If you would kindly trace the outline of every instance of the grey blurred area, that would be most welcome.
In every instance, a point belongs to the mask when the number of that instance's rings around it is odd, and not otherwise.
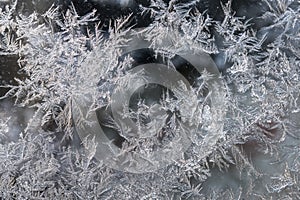
[[[0,88],[0,96],[4,96],[9,90],[9,87],[5,87],[5,86],[12,85],[16,85],[15,77],[21,77],[20,68],[19,68],[17,60],[18,60],[18,56],[16,55],[0,55],[0,86],[3,86],[1,87]]]
[[[33,115],[34,110],[29,108],[21,107],[14,105],[15,99],[9,96],[9,90],[18,85],[17,84],[16,79],[24,79],[25,75],[20,69],[18,62],[18,55],[0,55],[0,98],[6,95],[8,97],[0,100],[0,119],[4,124],[7,119],[8,130],[6,134],[0,132],[0,143],[11,141],[15,141],[19,138],[19,134],[25,129],[30,119]]]
[[[100,4],[113,4],[125,7],[132,6],[134,4],[134,0],[114,0],[116,1],[108,0],[91,0],[94,2]]]

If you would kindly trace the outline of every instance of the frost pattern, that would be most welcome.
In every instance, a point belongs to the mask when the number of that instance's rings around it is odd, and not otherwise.
[[[16,78],[17,84],[1,85],[11,90],[1,99],[11,99],[16,105],[33,108],[35,112],[25,129],[21,131],[18,139],[8,141],[6,135],[13,129],[9,122],[11,118],[4,116],[0,121],[0,196],[5,199],[50,199],[54,198],[75,199],[246,199],[300,199],[299,184],[300,151],[299,144],[300,116],[299,83],[300,67],[299,57],[300,11],[299,2],[286,0],[258,0],[261,9],[267,11],[253,19],[239,15],[233,10],[234,2],[220,3],[223,13],[222,20],[213,19],[205,12],[197,10],[198,0],[185,2],[175,1],[150,0],[150,5],[140,7],[143,14],[152,16],[153,22],[143,29],[132,29],[130,25],[131,16],[111,21],[107,32],[102,31],[96,15],[96,10],[85,15],[79,15],[72,4],[64,14],[55,5],[44,13],[21,14],[18,10],[18,1],[12,2],[10,6],[4,6],[0,12],[0,56],[17,55],[22,75]],[[215,62],[224,68],[221,78],[226,88],[217,95],[220,99],[203,99],[200,116],[194,120],[204,125],[202,129],[220,131],[221,136],[216,143],[211,143],[214,139],[208,133],[205,142],[201,143],[202,135],[191,135],[192,146],[171,164],[154,172],[139,174],[124,172],[109,168],[100,160],[95,159],[97,144],[93,138],[80,141],[74,130],[74,122],[93,127],[95,122],[86,120],[86,116],[110,102],[112,88],[129,78],[124,73],[128,65],[132,64],[129,56],[120,63],[121,50],[131,41],[127,34],[132,31],[143,34],[153,49],[158,49],[155,53],[169,59],[190,50],[195,54],[202,52],[215,55]],[[75,122],[72,120],[74,96],[80,96],[80,105],[84,105],[91,94],[91,100],[86,113],[81,113]],[[198,93],[205,93],[212,74],[204,71],[197,82]],[[127,147],[137,146],[143,142],[143,151],[151,150],[151,141],[138,141],[133,137]],[[138,113],[121,113],[136,116],[136,120],[145,113],[146,102],[139,102]],[[176,108],[178,101],[165,98],[167,109]],[[223,102],[224,106],[211,110],[209,104],[213,100]],[[230,184],[231,176],[239,180],[238,184]],[[220,89],[216,85],[209,89],[217,93]],[[221,124],[223,129],[208,124]],[[164,44],[166,36],[172,38]],[[93,89],[100,84],[99,91]],[[208,148],[209,154],[203,153]],[[110,125],[115,127],[113,120]]]

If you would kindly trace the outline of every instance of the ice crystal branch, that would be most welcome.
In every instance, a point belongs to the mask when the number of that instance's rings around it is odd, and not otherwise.
[[[0,10],[0,56],[11,54],[19,56],[19,67],[25,72],[24,77],[16,77],[17,84],[13,85],[5,97],[12,97],[16,105],[31,107],[36,111],[26,128],[15,142],[7,142],[7,134],[11,129],[10,122],[12,118],[5,116],[0,121],[0,196],[5,199],[48,198],[84,199],[88,198],[109,199],[211,199],[268,198],[299,198],[299,111],[300,68],[299,54],[300,11],[297,2],[280,0],[274,1],[261,0],[260,5],[266,6],[267,13],[256,18],[272,21],[263,27],[253,26],[254,20],[238,16],[233,8],[233,0],[221,5],[224,16],[221,20],[212,19],[206,12],[202,13],[195,7],[201,1],[191,1],[184,3],[173,1],[152,0],[149,6],[141,7],[143,13],[150,13],[153,22],[146,28],[133,30],[129,22],[132,16],[112,20],[107,32],[101,30],[95,10],[84,15],[79,14],[73,4],[63,13],[53,5],[46,13],[21,14],[17,10],[18,1]],[[106,126],[121,132],[121,136],[128,140],[121,145],[119,155],[135,152],[142,153],[145,163],[149,161],[147,156],[164,145],[171,144],[172,139],[177,138],[185,131],[184,124],[180,120],[196,125],[203,132],[191,135],[191,146],[168,166],[149,173],[139,174],[124,172],[109,168],[95,157],[98,145],[111,145],[111,143],[97,145],[92,138],[88,138],[82,143],[89,148],[84,150],[74,131],[74,122],[82,127],[93,127],[95,122],[87,120],[97,109],[108,109],[113,102],[111,98],[113,88],[121,89],[134,84],[141,77],[149,79],[145,74],[132,75],[126,73],[133,62],[130,56],[121,59],[122,51],[130,41],[129,35],[143,34],[152,49],[156,49],[155,56],[163,55],[163,59],[170,60],[183,52],[218,54],[225,54],[225,59],[231,66],[225,70],[221,77],[225,84],[225,90],[216,101],[224,100],[224,107],[212,109],[209,88],[213,75],[204,70],[196,81],[192,92],[196,94],[197,98],[187,94],[187,89],[184,84],[174,90],[176,94],[186,94],[182,96],[172,94],[168,91],[163,93],[160,102],[150,105],[140,100],[136,110],[124,110],[120,115],[137,121],[137,131],[142,138],[133,137],[130,133],[132,127],[121,126],[109,115]],[[226,177],[226,171],[238,171],[233,176],[240,180],[238,187],[232,185],[221,189],[213,184],[214,192],[210,191],[211,182],[218,172],[217,167]],[[164,110],[167,114],[144,125],[150,114]],[[145,127],[152,130],[162,124],[168,124],[164,131],[157,133],[149,131],[150,136],[143,133]],[[210,133],[220,133],[221,137],[214,143]],[[75,105],[87,105],[86,113]],[[72,117],[75,111],[79,116],[75,122]],[[178,109],[182,109],[179,121]],[[175,70],[174,66],[168,64],[169,68]],[[221,88],[211,87],[217,92]],[[189,109],[191,105],[196,105],[193,109]]]

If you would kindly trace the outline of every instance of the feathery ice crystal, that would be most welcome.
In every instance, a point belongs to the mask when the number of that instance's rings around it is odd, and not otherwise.
[[[4,199],[50,199],[59,197],[65,199],[283,199],[300,199],[299,177],[300,173],[300,102],[299,98],[300,84],[300,3],[292,0],[257,0],[252,3],[259,5],[259,9],[247,13],[247,2],[239,7],[235,1],[210,1],[221,14],[217,17],[212,15],[212,8],[199,0],[183,1],[152,0],[139,4],[134,1],[117,1],[116,5],[124,7],[138,5],[138,13],[100,22],[102,10],[92,10],[81,15],[74,3],[64,10],[54,5],[44,12],[28,12],[20,1],[4,1],[0,14],[0,48],[1,64],[10,59],[8,67],[3,64],[0,69],[1,93],[4,93],[0,103],[0,196]],[[148,19],[152,22],[141,28],[134,24],[135,14]],[[8,82],[4,74],[12,69],[18,66],[18,70],[10,74],[13,78]],[[95,5],[107,1],[92,1]]]

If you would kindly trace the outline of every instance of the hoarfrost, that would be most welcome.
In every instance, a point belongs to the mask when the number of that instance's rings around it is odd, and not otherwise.
[[[0,57],[17,56],[20,74],[13,77],[14,81],[8,83],[4,81],[1,87],[11,89],[0,99],[14,101],[11,112],[18,106],[33,110],[27,125],[21,129],[10,122],[16,116],[10,117],[8,109],[0,110],[0,196],[5,199],[59,198],[76,199],[236,199],[246,198],[255,199],[295,199],[300,198],[299,190],[300,144],[299,140],[300,72],[299,52],[300,16],[299,2],[279,0],[275,1],[261,0],[257,1],[264,13],[252,19],[247,15],[239,16],[244,10],[236,10],[234,2],[218,3],[222,11],[220,19],[199,10],[200,1],[173,1],[151,0],[147,6],[143,4],[139,9],[142,14],[151,18],[151,23],[145,28],[134,28],[132,15],[121,17],[106,24],[99,21],[97,9],[82,15],[72,3],[64,12],[54,5],[44,13],[20,12],[20,1],[12,1],[9,6],[6,1],[0,2],[5,4],[0,11]],[[150,67],[145,63],[139,63],[139,58],[132,51],[147,48],[148,59],[161,62]],[[112,140],[102,138],[101,142],[93,134],[104,127],[111,132]],[[194,66],[186,70],[194,72],[182,78],[176,68],[183,60],[186,66]],[[138,91],[136,105],[131,105],[130,94]],[[220,75],[209,54],[219,63],[223,73]],[[133,5],[134,1],[116,1],[125,7]],[[11,132],[17,132],[20,136],[9,139]],[[80,137],[79,131],[84,131],[87,137]],[[160,94],[153,98],[156,91]]]

